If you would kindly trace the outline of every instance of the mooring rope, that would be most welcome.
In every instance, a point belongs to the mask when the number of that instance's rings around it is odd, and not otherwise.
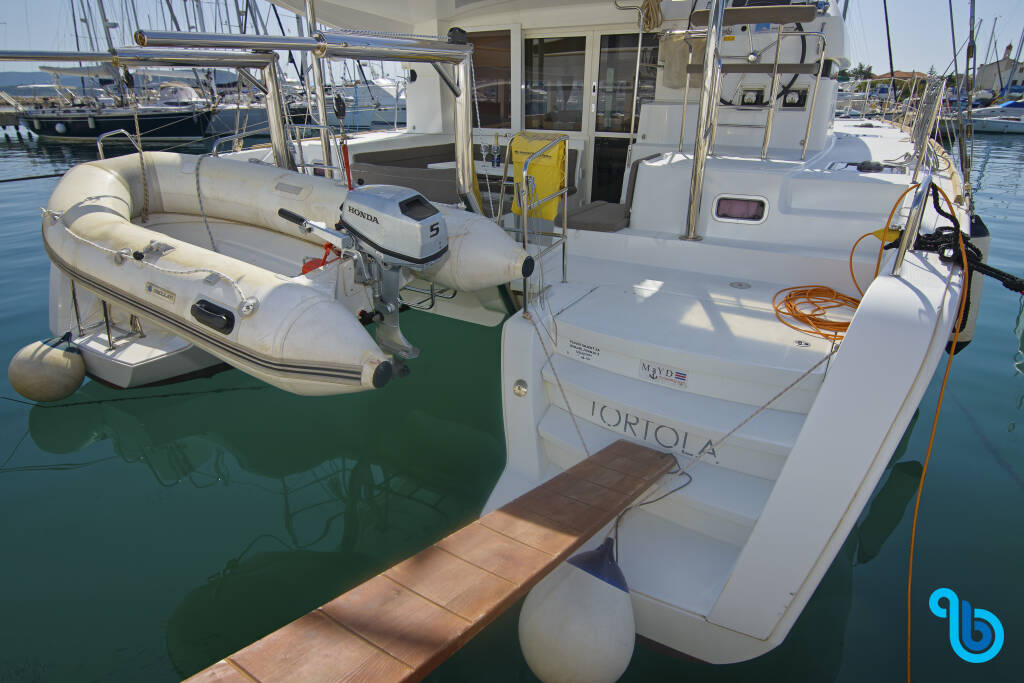
[[[140,220],[144,223],[148,221],[149,203],[149,197],[148,184],[143,151],[142,146],[142,141],[138,116],[138,107],[137,100],[133,96],[132,107],[136,138],[136,142],[138,149],[140,167],[143,190],[143,202],[140,215]]]

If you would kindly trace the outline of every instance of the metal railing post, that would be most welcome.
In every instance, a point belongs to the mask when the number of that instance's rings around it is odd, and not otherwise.
[[[761,154],[761,160],[766,159],[768,150],[773,123],[775,107],[775,100],[777,96],[778,86],[778,73],[782,36],[782,25],[780,24],[778,28],[775,50],[775,56],[773,68],[768,106],[767,118],[763,140]]]
[[[615,7],[620,10],[632,10],[637,12],[638,16],[638,43],[635,67],[633,93],[632,105],[631,109],[629,146],[627,152],[627,159],[631,158],[632,147],[634,143],[638,90],[643,44],[645,17],[645,13],[642,5],[620,5],[619,0],[613,0]]]
[[[473,154],[473,115],[472,98],[475,96],[471,73],[471,66],[472,52],[456,65],[456,72],[458,77],[460,92],[455,101],[455,151],[457,190],[461,199],[469,210],[481,215],[485,215],[479,190]]]
[[[899,276],[907,251],[915,244],[920,227],[928,195],[932,182],[932,176],[929,174],[923,178],[913,197],[909,215],[899,246],[892,270],[893,276]]]
[[[687,216],[686,234],[680,239],[691,240],[700,240],[697,230],[701,205],[705,167],[711,141],[716,125],[716,120],[713,115],[719,98],[721,63],[719,52],[719,41],[721,36],[724,13],[724,0],[715,0],[714,7],[710,14],[707,31],[701,91],[698,108],[688,211]]]
[[[330,141],[330,132],[327,128],[327,112],[325,98],[323,71],[321,56],[314,50],[311,54],[311,62],[316,93],[315,98],[317,111],[320,125],[325,127],[320,132],[322,151],[322,159],[327,177],[333,177]],[[314,4],[314,0],[305,0],[306,17],[310,33],[318,32]]]
[[[693,52],[693,47],[690,43],[690,38],[688,35],[684,40],[687,47],[688,53],[687,65],[684,83],[684,91],[679,142],[678,152],[682,153],[684,144],[689,92],[690,82],[689,66],[692,62]]]
[[[802,149],[801,160],[805,159],[811,131],[816,103],[825,59],[826,45],[823,35],[819,41],[821,52],[819,59],[815,82],[814,90],[811,97],[811,102],[809,107],[808,118]]]
[[[263,67],[263,77],[267,90],[267,94],[265,98],[267,113],[267,118],[275,164],[279,167],[292,171],[297,170],[294,159],[288,146],[284,118],[284,108],[277,73],[277,63],[274,61]]]
[[[929,143],[931,131],[934,127],[942,101],[945,89],[944,84],[936,83],[933,92],[933,99],[925,103],[927,110],[922,112],[923,116],[920,120],[921,124],[920,129],[914,131],[915,135],[913,141],[917,158],[911,182],[916,182],[921,169],[929,151]]]

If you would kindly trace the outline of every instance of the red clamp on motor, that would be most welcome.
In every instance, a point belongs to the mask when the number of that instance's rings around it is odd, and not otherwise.
[[[324,256],[320,259],[310,259],[303,263],[301,270],[301,274],[305,275],[312,271],[322,267],[338,259],[327,260],[333,251],[336,254],[340,257],[340,253],[329,243],[325,243],[324,248]]]

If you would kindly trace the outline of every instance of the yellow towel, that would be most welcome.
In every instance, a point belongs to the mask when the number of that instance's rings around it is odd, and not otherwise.
[[[532,202],[550,195],[565,187],[565,166],[567,150],[566,140],[550,149],[530,163],[529,172],[534,179],[536,190],[527,201]],[[517,185],[521,182],[523,165],[527,158],[555,139],[556,135],[541,133],[521,132],[514,137],[509,146],[514,172],[514,179]],[[558,197],[533,208],[530,212],[530,216],[552,221],[557,214],[560,205]],[[522,215],[518,193],[514,193],[512,211],[518,215]]]

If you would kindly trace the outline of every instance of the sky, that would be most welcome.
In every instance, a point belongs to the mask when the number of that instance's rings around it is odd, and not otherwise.
[[[944,73],[952,58],[953,50],[950,34],[949,0],[888,0],[895,69],[927,71],[931,66]],[[69,0],[0,0],[0,49],[74,50],[74,32]],[[882,0],[849,0],[848,25],[848,53],[854,65],[860,62],[871,65],[877,74],[889,71]],[[980,64],[989,42],[990,31],[997,17],[995,36],[999,56],[1008,43],[1012,43],[1015,51],[1024,25],[1024,0],[976,0],[976,17],[983,20],[977,40]],[[135,0],[141,24],[163,28],[162,0]],[[969,0],[952,0],[957,40],[961,42],[967,37]],[[125,7],[130,7],[132,0],[103,0],[108,13],[119,24]],[[208,30],[214,29],[214,7],[234,6],[234,0],[204,0]],[[0,70],[14,71],[31,70],[32,66],[24,63],[0,62]],[[290,11],[280,10],[287,32],[295,33],[295,24]],[[114,29],[115,44],[130,44],[130,36],[121,29]],[[176,12],[182,21],[182,0],[171,0]],[[83,1],[89,7],[95,7],[95,0],[74,0],[77,9]],[[265,0],[257,0],[265,14],[268,5]],[[271,16],[270,25],[276,27],[276,22]],[[847,0],[832,0],[841,3]]]

